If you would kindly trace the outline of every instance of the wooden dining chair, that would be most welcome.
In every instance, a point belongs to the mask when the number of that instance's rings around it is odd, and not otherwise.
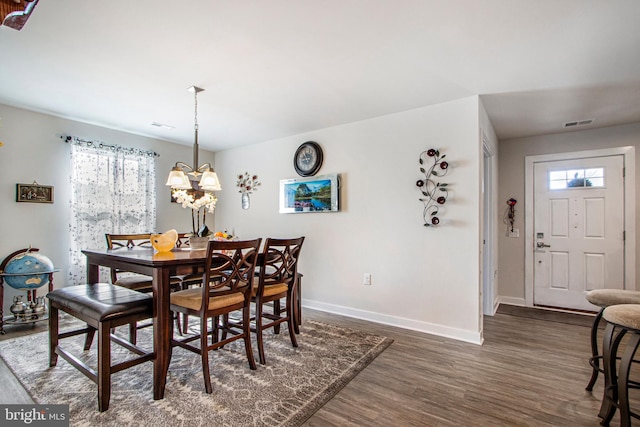
[[[124,271],[120,269],[111,268],[110,271],[112,284],[140,292],[149,293],[153,291],[152,284],[153,286],[152,277],[142,274]],[[111,250],[115,249],[152,248],[150,239],[152,233],[122,234],[111,234],[107,233],[105,236],[107,244],[107,248]],[[152,323],[147,323],[140,325],[133,323],[130,324],[129,337],[131,343],[136,344],[137,340],[137,330],[146,327],[152,326]],[[174,291],[182,289],[183,278],[179,276],[171,277],[171,290]],[[176,322],[180,323],[180,319],[176,318]]]
[[[112,284],[124,287],[133,290],[144,292],[151,292],[152,288],[152,278],[146,275],[123,271],[112,267],[110,270]],[[152,248],[150,240],[151,233],[125,234],[105,234],[108,250],[119,249],[132,249],[137,247],[142,248]]]
[[[178,276],[181,281],[181,289],[184,290],[194,286],[202,286],[203,274],[187,274],[185,275]],[[178,233],[178,239],[176,243],[177,248],[185,249],[189,249],[189,239],[192,233]],[[182,328],[182,333],[185,334],[188,332],[188,314],[182,314],[181,326]]]
[[[202,286],[174,292],[170,296],[170,307],[173,312],[199,317],[200,321],[200,334],[176,340],[172,333],[171,346],[184,348],[201,356],[206,393],[212,393],[208,356],[210,351],[220,348],[229,343],[240,339],[244,341],[246,355],[251,369],[255,371],[256,367],[251,345],[250,312],[252,286],[261,238],[244,241],[209,241],[208,245]],[[217,331],[218,327],[217,322],[210,331],[208,327],[209,319],[217,320],[219,317],[238,310],[242,311],[243,322],[240,329],[230,327],[225,330],[230,333],[230,337],[219,340]],[[199,347],[190,343],[199,340]]]
[[[293,348],[298,346],[296,336],[297,325],[296,306],[296,282],[299,278],[297,272],[297,268],[301,250],[305,237],[289,239],[283,239],[267,238],[261,256],[261,264],[259,273],[254,280],[252,292],[252,300],[255,304],[255,327],[251,329],[256,333],[260,363],[264,365],[266,361],[263,342],[263,331],[272,327],[277,335],[280,331],[280,325],[285,322],[288,326],[289,335]],[[285,309],[281,307],[281,299],[285,300]],[[271,302],[271,311],[265,310]]]

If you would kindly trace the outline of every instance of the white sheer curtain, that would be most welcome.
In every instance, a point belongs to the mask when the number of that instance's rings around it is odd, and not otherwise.
[[[70,257],[69,284],[83,284],[86,279],[86,257],[81,253],[81,249],[106,249],[105,233],[147,233],[155,231],[156,221],[155,161],[156,153],[67,137],[70,147],[71,176],[70,219]],[[104,271],[101,275],[101,280],[110,281]]]

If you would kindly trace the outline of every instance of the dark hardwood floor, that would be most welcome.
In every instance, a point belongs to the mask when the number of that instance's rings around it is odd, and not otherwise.
[[[318,320],[330,323],[338,322],[343,325],[391,337],[395,342],[309,420],[304,426],[589,426],[599,426],[598,412],[603,390],[603,382],[600,378],[592,394],[584,390],[591,370],[587,360],[590,355],[589,336],[592,317],[578,314],[561,313],[518,307],[508,307],[492,317],[484,317],[484,344],[480,346],[392,327],[306,310],[306,314]],[[611,425],[619,425],[619,419],[616,414]]]
[[[517,307],[502,306],[497,314],[484,320],[484,342],[482,346],[307,309],[303,316],[327,323],[333,323],[394,338],[395,342],[311,418],[306,422],[306,426],[599,426],[597,415],[603,390],[603,382],[600,378],[592,394],[583,390],[591,374],[587,360],[590,354],[589,334],[592,317],[578,314],[560,313]],[[29,398],[0,359],[0,403],[21,403]],[[46,322],[32,327],[12,327],[0,340],[9,339],[23,334],[46,330]],[[619,419],[616,414],[611,425],[619,425]]]

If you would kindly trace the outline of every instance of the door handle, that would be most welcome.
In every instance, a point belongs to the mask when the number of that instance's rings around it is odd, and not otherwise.
[[[537,242],[537,248],[546,248],[544,247],[550,248],[550,245],[543,244],[545,243],[543,242]]]

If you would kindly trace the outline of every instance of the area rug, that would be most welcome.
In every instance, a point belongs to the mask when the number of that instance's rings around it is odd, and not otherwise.
[[[102,413],[97,412],[97,386],[60,357],[56,367],[48,368],[48,334],[40,333],[4,341],[0,345],[0,355],[27,390],[35,402],[41,404],[70,404],[70,425],[75,426],[155,426],[159,425],[188,426],[298,426],[305,421],[392,343],[392,339],[305,319],[298,337],[299,348],[292,348],[285,325],[278,336],[267,330],[265,334],[265,352],[268,363],[254,371],[250,370],[242,342],[237,341],[209,354],[213,393],[205,393],[200,356],[179,348],[174,349],[169,371],[164,399],[153,401],[152,363],[145,363],[113,375],[111,400],[109,410]],[[82,352],[82,337],[73,337],[62,341],[66,348],[95,367],[95,341],[90,352]],[[139,331],[138,342],[141,347],[149,349],[152,338],[150,327]],[[122,360],[131,354],[113,344],[112,353],[114,360]],[[253,347],[257,358],[257,346]]]

